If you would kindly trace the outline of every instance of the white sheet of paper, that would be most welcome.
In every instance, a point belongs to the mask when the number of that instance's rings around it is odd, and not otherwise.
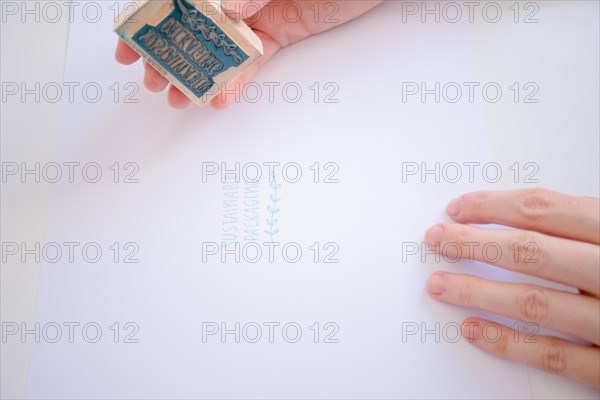
[[[57,157],[61,162],[98,163],[104,175],[98,183],[85,183],[78,166],[75,183],[57,185],[50,208],[46,242],[79,242],[74,262],[44,263],[40,279],[37,320],[40,324],[76,322],[74,341],[33,344],[27,396],[38,398],[530,398],[526,368],[482,352],[457,337],[456,327],[466,316],[483,314],[435,302],[423,289],[428,275],[436,269],[474,273],[497,279],[510,279],[506,272],[479,264],[421,261],[419,256],[403,256],[403,243],[421,243],[427,227],[443,220],[446,202],[461,193],[491,187],[478,177],[473,185],[464,179],[455,184],[410,177],[402,183],[402,163],[487,162],[490,156],[483,111],[479,104],[401,103],[401,81],[477,81],[469,24],[397,24],[400,2],[390,2],[351,23],[283,50],[257,75],[255,87],[263,88],[263,98],[254,104],[244,101],[223,112],[195,108],[182,113],[167,108],[165,97],[142,90],[132,96],[140,102],[128,105],[122,101],[141,80],[141,64],[127,68],[112,61],[116,37],[111,31],[112,10],[106,2],[100,23],[75,22],[71,27],[65,82],[97,82],[104,94],[98,103],[64,101]],[[299,183],[286,182],[282,170],[276,168],[278,207],[275,242],[299,244],[303,252],[299,263],[285,262],[279,246],[272,264],[265,253],[258,263],[221,261],[217,255],[202,261],[202,243],[233,239],[243,244],[271,242],[266,232],[272,191],[265,172],[259,185],[224,185],[216,175],[203,184],[202,168],[205,163],[297,163],[303,171]],[[204,344],[201,331],[211,322],[233,329],[240,322],[240,344],[233,334],[207,336]],[[94,241],[104,251],[95,264],[82,259],[80,247]],[[86,343],[80,329],[88,322],[103,328],[98,343]],[[286,101],[281,89],[288,83],[290,97],[298,86],[304,92],[297,104]],[[403,336],[409,326],[424,327],[436,333]],[[129,242],[137,244],[136,264],[122,262],[134,247],[123,248]],[[123,343],[133,328],[127,322],[136,323],[135,343]],[[276,83],[274,102],[269,101],[267,82]],[[324,257],[339,248],[333,256],[339,263],[323,263]],[[271,344],[266,323],[277,323]],[[303,333],[295,344],[284,340],[294,338],[298,325]],[[262,337],[254,344],[255,326],[262,326]],[[140,183],[122,183],[130,172]],[[119,242],[118,264],[110,246]],[[311,88],[316,82],[320,89],[318,103]],[[120,89],[119,102],[114,102],[114,82]],[[331,172],[338,183],[324,183]],[[312,246],[319,242],[318,263]],[[319,162],[318,184],[315,180],[315,162]],[[324,103],[326,94],[339,102]],[[115,184],[114,162],[120,173]],[[281,328],[289,324],[285,338]]]

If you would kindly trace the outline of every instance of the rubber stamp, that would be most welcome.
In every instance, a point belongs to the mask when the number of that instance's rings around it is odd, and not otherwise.
[[[211,0],[144,0],[134,2],[125,7],[118,17],[114,27],[115,32],[133,49],[195,103],[199,105],[204,105],[225,88],[226,84],[234,80],[262,56],[263,52],[262,42],[244,22],[236,22],[229,18]]]

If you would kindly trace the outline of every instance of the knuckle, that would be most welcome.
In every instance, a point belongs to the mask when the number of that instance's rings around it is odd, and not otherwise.
[[[463,225],[456,225],[451,236],[452,241],[460,248],[464,248],[466,243],[473,241],[473,236],[471,232],[471,228],[467,226]]]
[[[485,208],[487,201],[489,197],[486,192],[476,192],[478,193],[473,193],[464,197],[463,208],[473,215],[478,216],[485,214]]]
[[[457,259],[463,257],[465,247],[465,243],[469,240],[469,235],[468,230],[465,226],[457,225],[448,230],[448,234],[444,238],[444,245],[443,243],[442,253],[446,256],[452,259]]]
[[[536,221],[543,218],[551,209],[555,202],[555,193],[547,189],[542,188],[530,189],[524,196],[523,196],[518,205],[521,216],[530,221]]]
[[[545,349],[540,354],[540,368],[545,371],[557,374],[564,374],[567,369],[567,363],[566,350],[564,344],[557,339],[553,339]]]
[[[473,293],[475,289],[475,285],[472,278],[468,277],[463,277],[459,283],[457,294],[457,302],[461,305],[472,305]]]
[[[545,239],[544,236],[538,233],[529,231],[522,232],[517,232],[509,245],[514,257],[515,264],[541,264],[545,263],[541,259],[544,253],[543,251]]]
[[[538,324],[542,324],[548,319],[548,302],[547,295],[542,291],[538,289],[527,289],[520,297],[518,301],[518,318],[524,322]]]
[[[510,342],[509,335],[501,334],[493,345],[493,352],[497,355],[504,358],[510,358],[510,354],[509,352],[510,346]]]

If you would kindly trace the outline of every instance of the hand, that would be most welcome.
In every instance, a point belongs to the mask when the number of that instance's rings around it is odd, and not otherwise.
[[[322,1],[320,6],[315,7],[316,1],[288,0],[223,0],[221,5],[224,12],[230,17],[236,20],[243,19],[262,40],[264,48],[264,56],[234,82],[227,87],[227,91],[238,89],[238,94],[240,89],[251,80],[259,68],[263,65],[281,49],[314,35],[331,29],[343,24],[359,16],[378,5],[383,0],[358,0]],[[168,81],[148,63],[144,62],[145,71],[144,84],[149,91],[160,92],[168,86]],[[141,57],[125,43],[119,39],[115,56],[118,62],[128,65],[137,61]],[[168,102],[173,108],[183,109],[189,106],[191,102],[184,94],[171,84],[168,94]],[[231,104],[237,97],[235,93],[229,93],[216,96],[212,101],[212,105],[216,108],[224,108]],[[292,7],[287,4],[294,3]]]
[[[435,271],[428,280],[427,289],[434,298],[448,303],[498,314],[526,323],[530,323],[529,327],[543,327],[563,333],[590,343],[586,345],[552,336],[533,336],[526,340],[526,334],[480,318],[469,318],[463,322],[462,335],[476,346],[490,353],[599,387],[600,381],[600,200],[591,198],[570,196],[542,189],[499,192],[481,192],[464,195],[448,204],[447,214],[459,224],[444,224],[431,227],[426,234],[427,246],[448,258],[473,258],[505,269],[546,279],[579,289],[578,294],[534,285],[496,282],[469,275]],[[467,225],[472,224],[499,224],[518,228],[514,230],[482,229]],[[481,251],[487,245],[488,252]]]

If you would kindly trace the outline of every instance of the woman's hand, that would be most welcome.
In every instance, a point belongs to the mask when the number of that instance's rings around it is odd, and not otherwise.
[[[579,289],[578,294],[526,284],[496,282],[469,275],[441,272],[432,273],[427,283],[428,291],[434,298],[452,304],[499,314],[538,327],[543,327],[564,333],[591,344],[586,345],[552,336],[534,336],[524,340],[527,335],[518,333],[507,327],[479,318],[469,318],[463,322],[462,335],[476,346],[491,353],[526,364],[532,367],[559,374],[598,387],[600,382],[600,203],[598,199],[570,196],[542,189],[497,192],[481,192],[464,195],[448,204],[447,214],[459,224],[444,224],[431,227],[426,234],[427,246],[448,257],[473,258],[499,267],[561,283]],[[480,229],[466,224],[492,224],[514,226],[515,230]]]
[[[238,91],[251,80],[259,68],[281,49],[316,34],[329,30],[345,23],[359,16],[380,4],[383,0],[349,0],[329,1],[321,0],[317,1],[287,0],[223,0],[221,5],[223,10],[227,15],[236,20],[243,19],[262,40],[264,48],[264,56],[236,81],[231,83],[226,89],[227,93],[223,92],[212,100],[212,105],[216,108],[224,108],[231,104],[238,96],[229,90]],[[144,83],[147,89],[156,92],[160,92],[168,86],[168,81],[148,63],[144,62],[145,70]],[[115,56],[118,62],[128,65],[137,61],[141,57],[119,38]],[[168,102],[172,107],[180,109],[188,107],[191,102],[184,94],[171,84],[168,94]],[[295,3],[291,7],[288,3]]]

